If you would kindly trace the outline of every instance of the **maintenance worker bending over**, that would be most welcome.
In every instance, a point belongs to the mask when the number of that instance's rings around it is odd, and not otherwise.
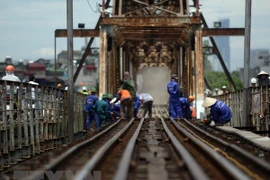
[[[214,98],[211,98],[207,97],[206,99],[205,97],[204,103],[201,105],[206,108],[209,107],[210,109],[210,114],[207,115],[207,120],[205,123],[210,125],[211,126],[218,125],[222,125],[226,123],[230,122],[230,121],[232,117],[232,113],[229,107],[223,102]]]
[[[120,117],[120,101],[117,101],[117,102],[113,104],[114,103],[111,103],[111,115],[113,119],[114,120],[118,120]],[[110,102],[115,102],[115,99],[117,98],[114,99]]]
[[[122,87],[122,89],[124,89],[128,90],[131,96],[131,104],[128,104],[127,106],[129,110],[131,110],[132,115],[131,117],[128,113],[129,118],[132,118],[133,117],[133,113],[134,109],[133,108],[133,104],[136,94],[135,82],[134,81],[130,76],[130,74],[127,70],[125,73],[124,71],[124,77]]]
[[[194,101],[195,98],[192,96],[187,97],[189,98],[181,97],[179,99],[182,111],[183,117],[184,118],[186,118],[188,120],[192,119],[192,112],[190,107],[190,103]]]
[[[108,115],[110,114],[110,108],[108,104],[105,100],[107,98],[107,94],[104,93],[102,96],[102,99],[97,101],[94,106],[94,109],[95,111],[98,115],[99,122],[100,126],[104,124],[104,126],[106,122],[109,117]]]
[[[141,93],[139,96],[139,98],[143,105],[143,113],[142,117],[145,118],[146,113],[148,112],[149,118],[152,119],[152,110],[153,102],[153,98],[150,94],[146,93]]]
[[[121,89],[120,87],[116,97],[115,101],[111,103],[116,103],[119,99],[120,101],[120,118],[123,119],[125,118],[125,115],[127,115],[127,119],[131,119],[133,117],[133,113],[132,111],[133,105],[131,100],[132,98],[130,92],[126,89]],[[127,114],[126,112],[127,110]]]

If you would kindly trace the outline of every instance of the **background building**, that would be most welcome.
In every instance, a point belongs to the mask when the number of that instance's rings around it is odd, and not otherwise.
[[[252,49],[250,55],[250,70],[249,74],[250,76],[249,78],[257,77],[258,74],[262,71],[264,71],[270,74],[270,56],[269,49],[265,49],[261,48],[263,49]],[[243,82],[243,80],[244,68],[241,68],[240,71],[240,77]]]
[[[230,41],[229,36],[218,36],[214,37],[216,44],[224,61],[229,72],[230,72],[231,67],[230,66]],[[210,60],[213,70],[216,71],[223,71],[222,66],[221,66],[218,58],[216,57],[218,56],[212,56],[214,57]],[[214,27],[217,28],[229,28],[230,26],[230,20],[228,19],[221,19],[216,22],[220,22],[221,27]]]

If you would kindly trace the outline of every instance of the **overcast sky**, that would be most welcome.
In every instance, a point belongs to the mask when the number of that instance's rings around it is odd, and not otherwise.
[[[55,29],[66,29],[66,0],[9,0],[0,3],[0,20],[1,24],[0,33],[0,61],[4,60],[6,56],[12,56],[14,60],[25,59],[30,59],[35,60],[39,58],[54,58],[54,33]],[[213,27],[213,22],[226,18],[230,18],[230,27],[244,27],[245,23],[245,0],[200,0],[201,10],[205,17],[209,27]],[[252,2],[251,44],[251,48],[265,48],[269,49],[270,45],[270,40],[268,31],[270,30],[270,4],[269,0],[257,0]],[[96,24],[99,14],[97,11],[97,4],[102,2],[102,0],[73,0],[73,28],[77,28],[78,23],[85,23],[85,28],[94,28]],[[230,37],[231,55],[231,70],[243,67],[244,41],[244,37]],[[58,53],[62,50],[67,50],[66,38],[58,38],[56,48]],[[85,42],[83,38],[74,38],[74,50],[79,50]],[[99,46],[97,40],[93,46]]]

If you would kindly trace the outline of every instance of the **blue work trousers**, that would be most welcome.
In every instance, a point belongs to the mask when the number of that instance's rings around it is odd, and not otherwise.
[[[169,105],[170,112],[171,118],[175,119],[176,118],[183,118],[182,110],[180,104],[179,100],[178,99],[180,98],[170,98]]]
[[[94,120],[96,128],[100,127],[99,126],[99,120],[97,114],[94,112],[87,112],[86,126],[86,130],[89,130],[91,127],[92,120]]]

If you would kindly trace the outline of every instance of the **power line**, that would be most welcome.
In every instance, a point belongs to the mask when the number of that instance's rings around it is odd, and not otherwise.
[[[90,0],[87,0],[89,6],[91,10],[95,13],[100,13],[98,11],[93,9],[89,1]]]

